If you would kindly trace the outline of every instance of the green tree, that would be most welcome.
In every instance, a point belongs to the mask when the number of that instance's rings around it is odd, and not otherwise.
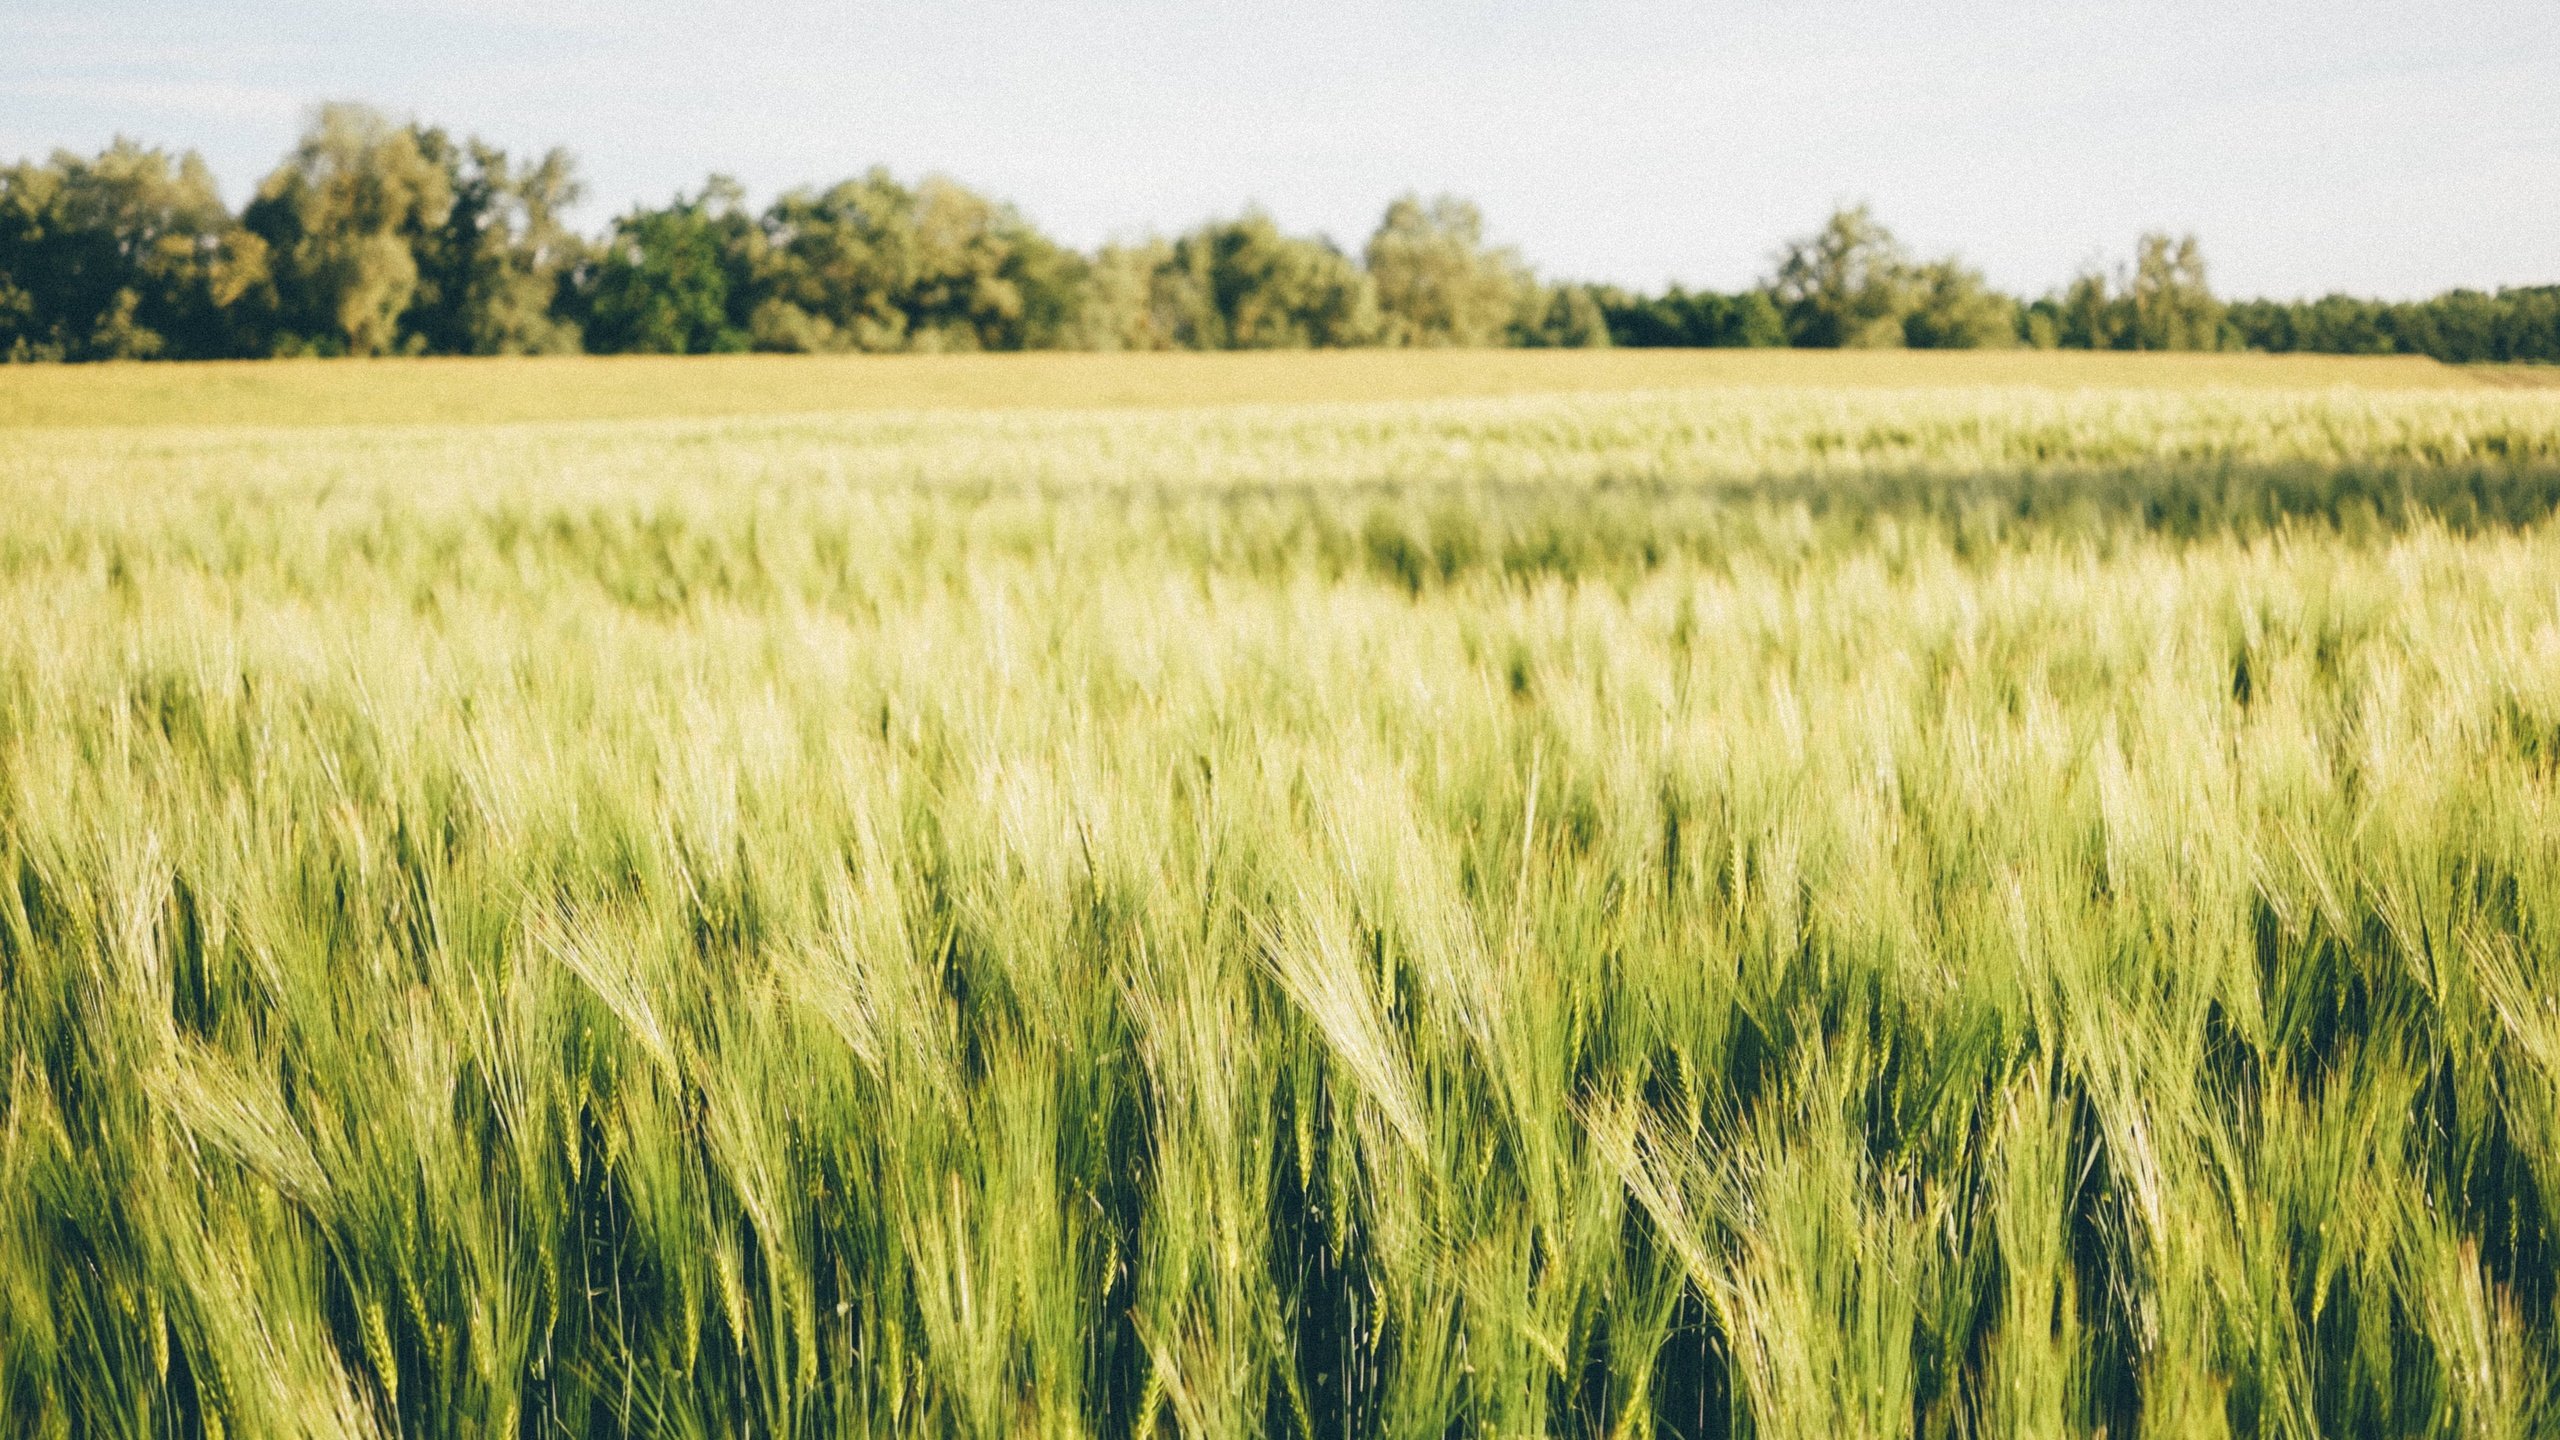
[[[635,210],[616,220],[613,233],[574,284],[588,347],[602,353],[705,353],[747,350],[756,273],[766,243],[764,234],[742,208],[742,192],[735,182],[716,175],[694,197],[679,196],[664,208]]]
[[[414,247],[421,275],[401,328],[428,352],[477,355],[561,353],[580,349],[578,328],[558,310],[562,282],[582,258],[586,246],[562,218],[582,192],[568,152],[555,148],[532,163],[519,165],[503,150],[474,138],[457,146],[440,130],[416,130],[421,151],[444,168],[453,200],[442,224],[423,233]]]
[[[1791,241],[1782,250],[1766,288],[1784,319],[1790,342],[1801,347],[1895,347],[1905,343],[1903,322],[1915,303],[1915,269],[1902,245],[1864,204],[1837,210],[1818,232]]]
[[[2220,349],[2226,337],[2226,308],[2211,294],[2201,250],[2192,236],[2174,238],[2155,231],[2139,237],[2134,263],[2121,271],[2113,284],[2102,270],[2092,267],[2076,277],[2058,298],[2037,307],[2052,317],[2053,330],[2060,345],[2077,348],[2147,350]]]
[[[2131,348],[2149,350],[2211,350],[2221,344],[2223,307],[2210,290],[2201,249],[2193,235],[2174,238],[2155,231],[2141,236],[2124,297],[2129,312],[2124,329]]]
[[[1284,235],[1268,215],[1256,210],[1230,221],[1212,222],[1180,237],[1151,286],[1151,310],[1162,319],[1165,334],[1176,345],[1201,349],[1340,347],[1374,342],[1379,322],[1375,289],[1368,275],[1327,240]]]
[[[413,348],[400,326],[420,283],[418,252],[447,221],[454,202],[453,176],[413,126],[399,126],[365,106],[340,103],[320,107],[291,156],[263,182],[242,223],[266,244],[274,279],[277,330],[270,344],[277,351],[375,355]]]
[[[2505,288],[2493,294],[2460,288],[2426,300],[2397,304],[2334,294],[2307,301],[2245,301],[2228,306],[2223,320],[2228,341],[2254,350],[2342,353],[2417,353],[2448,362],[2560,362],[2560,286]]]
[[[912,322],[907,303],[917,267],[912,219],[914,195],[878,168],[867,175],[819,190],[802,188],[786,192],[767,210],[763,223],[768,248],[762,292],[749,325],[758,348],[787,351],[899,350],[907,347]]]
[[[2063,311],[2061,298],[2049,295],[2027,303],[2020,308],[2019,332],[2022,344],[2039,349],[2059,348],[2063,342],[2062,331]]]
[[[1511,344],[1530,347],[1598,348],[1611,345],[1611,330],[1594,287],[1574,284],[1531,285],[1523,289],[1521,309],[1507,337]]]
[[[1178,347],[1182,323],[1176,286],[1172,282],[1173,244],[1151,236],[1141,241],[1105,243],[1085,266],[1073,330],[1064,342],[1076,348],[1101,351],[1165,350]]]
[[[796,189],[777,200],[762,220],[768,243],[751,328],[758,348],[790,350],[1004,350],[1059,344],[1076,325],[1082,262],[1074,253],[1048,239],[1013,209],[939,176],[911,188],[876,170],[821,191]]]
[[[1867,206],[1837,209],[1821,229],[1785,246],[1765,290],[1780,316],[1789,342],[1800,346],[1859,348],[1973,348],[2016,344],[2021,329],[2017,302],[1989,288],[1980,272],[1953,256],[1919,263]]]
[[[59,152],[47,162],[0,167],[0,359],[212,358],[232,349],[225,308],[264,279],[263,256],[239,233],[199,155],[175,156],[121,139],[92,160]]]
[[[2118,348],[2120,337],[2125,334],[2125,315],[2103,272],[2092,268],[2078,274],[2060,296],[2050,302],[2058,343],[2063,348],[2102,349]]]
[[[911,348],[1007,350],[1051,346],[1065,337],[1074,321],[1081,262],[1073,253],[1042,234],[1009,205],[994,201],[943,177],[929,177],[914,191],[905,222],[912,238],[912,268],[904,302],[911,329]]]
[[[2553,298],[2560,298],[2560,289],[2546,288],[2539,290],[2505,290],[2494,295],[2462,288],[2419,302],[2392,308],[2391,331],[2401,349],[2455,363],[2511,359],[2560,360],[2560,328],[2546,324],[2540,337],[2533,336],[2530,319],[2538,305],[2546,319],[2554,317]]]
[[[1525,300],[1534,301],[1534,282],[1514,251],[1485,244],[1481,212],[1473,203],[1447,195],[1426,202],[1409,194],[1391,203],[1365,249],[1366,269],[1376,288],[1381,338],[1388,344],[1419,346],[1484,346],[1503,342],[1519,320]]]
[[[1921,265],[1914,271],[1909,312],[1902,321],[1904,342],[1914,348],[1949,349],[1995,348],[2016,345],[2020,337],[2019,307],[2015,300],[1990,288],[1979,271],[1950,258]]]
[[[1724,320],[1717,332],[1719,345],[1747,348],[1775,348],[1788,344],[1785,317],[1766,290],[1754,289],[1732,297],[1724,311]]]
[[[1691,291],[1674,284],[1657,296],[1634,295],[1607,286],[1591,292],[1606,322],[1612,344],[1633,347],[1734,348],[1783,346],[1788,342],[1783,317],[1765,291],[1756,289],[1732,295],[1708,291]]]

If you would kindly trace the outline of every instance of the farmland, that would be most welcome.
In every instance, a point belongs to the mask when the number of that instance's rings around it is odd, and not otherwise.
[[[1520,354],[103,367],[0,376],[0,1418],[26,1435],[1874,1436],[2546,1434],[2560,1402],[2560,387],[2424,363],[2111,356]]]

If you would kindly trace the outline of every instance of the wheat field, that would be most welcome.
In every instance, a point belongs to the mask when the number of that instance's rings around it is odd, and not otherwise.
[[[1213,353],[614,357],[117,364],[0,367],[0,427],[386,425],[696,418],[925,410],[1052,410],[1357,403],[1792,386],[1854,391],[2002,387],[2036,390],[2463,391],[2560,388],[2560,368],[2528,366],[2448,366],[2419,357],[1996,351],[1586,350],[1218,352]]]
[[[967,361],[968,398],[895,388],[845,401],[846,370],[334,366],[68,370],[0,378],[0,1425],[23,1435],[2120,1437],[2549,1434],[2560,1417],[2560,392],[2428,367],[2258,369],[2006,356],[1960,371],[1912,357],[1787,357],[1780,371],[1352,369],[1298,356],[1212,373],[1137,361]]]

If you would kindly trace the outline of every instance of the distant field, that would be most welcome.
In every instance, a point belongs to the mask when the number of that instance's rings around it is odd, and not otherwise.
[[[1530,1437],[1801,1440],[2555,1435],[2560,1414],[2560,393],[2411,361],[1722,353],[400,363],[0,371],[0,872],[0,1434],[44,1436]]]
[[[2560,383],[2560,371],[2453,368],[2420,358],[2090,354],[2074,352],[1546,351],[1301,351],[1227,354],[604,358],[267,362],[0,367],[0,428],[37,426],[413,424],[775,415],[845,411],[1303,404],[1746,386],[1913,388],[1956,386],[2142,389],[2468,389]]]

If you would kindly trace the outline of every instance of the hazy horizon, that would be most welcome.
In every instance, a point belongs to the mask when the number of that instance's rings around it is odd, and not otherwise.
[[[2334,291],[2407,299],[2451,289],[2560,281],[2560,6],[2090,6],[2059,13],[1968,3],[1921,16],[1874,4],[1740,5],[1709,14],[1653,4],[1595,3],[1564,17],[1519,4],[1314,5],[1289,15],[1164,4],[744,4],[703,25],[677,7],[444,0],[420,6],[145,2],[116,12],[31,0],[16,27],[33,40],[0,59],[0,159],[98,149],[116,135],[205,154],[235,205],[285,150],[314,102],[355,98],[524,151],[567,145],[589,184],[584,226],[727,171],[758,197],[884,164],[904,176],[941,171],[1002,197],[1070,244],[1177,229],[1258,202],[1292,230],[1320,231],[1355,249],[1394,194],[1457,192],[1481,203],[1493,234],[1554,278],[1733,289],[1761,275],[1773,247],[1843,202],[1866,201],[1922,254],[1958,251],[2006,290],[2041,294],[2091,262],[2118,263],[2146,228],[2197,233],[2223,294],[2290,298]]]

